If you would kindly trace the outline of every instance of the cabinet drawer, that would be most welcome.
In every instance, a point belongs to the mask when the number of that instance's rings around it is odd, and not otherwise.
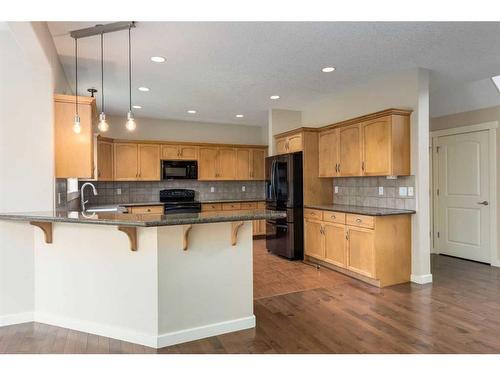
[[[242,202],[241,205],[241,209],[250,210],[257,209],[257,206],[258,208],[257,202]]]
[[[359,215],[351,214],[347,214],[346,218],[346,222],[348,226],[349,225],[367,228],[373,229],[374,227],[374,217],[372,216]]]
[[[324,221],[336,223],[341,224],[345,224],[346,222],[346,214],[344,213],[328,211],[323,211],[323,219]]]
[[[319,210],[311,209],[304,209],[304,218],[319,220],[323,220],[323,211]]]
[[[241,208],[241,204],[239,203],[223,203],[222,206],[222,210],[240,210]]]
[[[162,206],[140,206],[136,207],[131,207],[129,211],[133,214],[145,214],[149,213],[158,214],[163,214],[164,212],[164,207]]]
[[[210,204],[208,203],[204,203],[206,204],[202,204],[202,211],[221,211],[222,209],[222,205],[219,203],[214,203]]]
[[[266,207],[266,203],[264,202],[258,202],[258,208],[261,209],[265,209]]]

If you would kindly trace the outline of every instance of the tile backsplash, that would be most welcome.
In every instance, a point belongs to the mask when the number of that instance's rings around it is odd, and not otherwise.
[[[197,192],[196,199],[201,201],[212,200],[237,199],[265,199],[265,183],[262,181],[213,181],[209,182],[205,181],[189,180],[174,180],[172,181],[160,181],[148,182],[144,181],[122,182],[94,182],[98,192],[98,196],[93,196],[90,187],[86,192],[85,198],[89,200],[89,205],[148,202],[159,202],[159,191],[163,189],[179,188],[192,189]],[[81,187],[84,181],[79,181],[79,189]],[[245,191],[241,191],[244,185]],[[213,187],[214,191],[210,191]]]
[[[415,189],[415,176],[402,176],[395,179],[388,179],[385,177],[355,177],[333,178],[334,191],[333,202],[337,204],[347,204],[361,206],[407,209],[415,210],[416,205],[415,198],[416,194]],[[400,195],[400,187],[407,188],[409,187],[413,189],[413,196],[404,195]],[[383,195],[379,195],[379,187],[383,187]],[[335,193],[335,187],[339,189]]]

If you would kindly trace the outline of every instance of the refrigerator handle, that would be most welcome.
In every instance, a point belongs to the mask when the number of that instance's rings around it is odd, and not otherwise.
[[[273,191],[275,200],[279,199],[278,198],[277,193],[276,174],[277,175],[276,169],[277,163],[275,159],[273,162],[273,182],[272,180],[273,187]]]

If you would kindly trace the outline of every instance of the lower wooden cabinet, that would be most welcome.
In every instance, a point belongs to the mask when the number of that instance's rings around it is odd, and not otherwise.
[[[306,260],[318,262],[323,265],[332,267],[336,270],[358,278],[380,287],[407,282],[410,280],[411,264],[411,215],[372,216],[348,214],[316,210],[304,209],[304,252]]]
[[[136,206],[129,208],[129,212],[133,214],[163,214],[164,212],[164,206],[162,205],[154,205],[152,206]]]
[[[227,202],[221,203],[215,202],[217,203],[202,203],[202,212],[219,211],[249,210],[261,209],[265,209],[265,202]],[[266,234],[266,220],[253,220],[253,236],[259,236]]]

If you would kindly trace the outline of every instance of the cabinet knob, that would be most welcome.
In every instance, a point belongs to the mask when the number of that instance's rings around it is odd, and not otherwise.
[[[356,221],[357,223],[361,223],[363,221],[359,218],[357,218]]]
[[[331,215],[332,220],[333,219],[336,219],[336,216],[335,215]]]

